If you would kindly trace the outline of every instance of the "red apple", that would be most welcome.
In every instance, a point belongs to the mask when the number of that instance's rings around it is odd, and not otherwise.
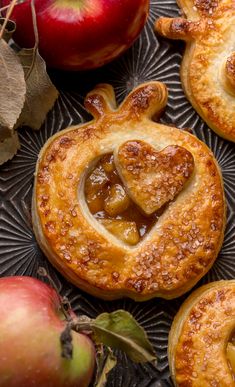
[[[63,359],[61,355],[60,333],[65,329],[64,315],[61,311],[59,295],[53,289],[40,281],[29,277],[8,277],[0,279],[0,307],[1,311],[0,326],[0,387],[40,387],[87,387],[91,380],[94,368],[95,354],[93,344],[87,336],[72,331],[73,343],[73,356],[71,360]],[[73,313],[69,312],[73,318]]]
[[[149,8],[149,0],[35,0],[35,6],[37,17],[37,23],[39,35],[39,50],[42,56],[49,66],[62,69],[71,70],[83,70],[95,68],[101,66],[117,57],[129,47],[138,36],[146,21]],[[30,0],[26,0],[21,4],[16,5],[11,18],[17,23],[17,29],[13,39],[22,47],[32,47],[34,44],[34,37]],[[10,0],[2,0],[3,5],[9,4]]]

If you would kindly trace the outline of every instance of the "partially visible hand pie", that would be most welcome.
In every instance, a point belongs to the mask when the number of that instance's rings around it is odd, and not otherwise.
[[[213,386],[224,387],[231,387],[235,385],[235,280],[213,282],[198,289],[184,302],[177,314],[172,325],[169,337],[168,354],[172,378],[175,386],[182,387],[186,386],[197,387],[209,387]]]
[[[33,222],[36,237],[42,249],[52,263],[67,278],[77,286],[94,295],[108,299],[114,299],[126,296],[140,301],[155,297],[174,298],[189,290],[211,267],[221,247],[224,235],[225,215],[225,199],[220,171],[211,151],[194,136],[185,131],[153,122],[152,117],[160,114],[167,102],[167,91],[165,86],[158,82],[149,82],[138,87],[129,94],[121,105],[117,108],[112,87],[108,85],[99,85],[89,93],[85,101],[85,107],[95,118],[88,123],[68,128],[49,139],[41,151],[36,168],[33,202]]]
[[[157,20],[155,26],[155,30],[160,34],[171,39],[181,39],[186,41],[186,48],[181,68],[181,80],[187,97],[199,114],[212,130],[224,138],[235,142],[235,33],[235,11],[234,0],[179,0],[179,5],[187,18],[170,18],[162,17]]]

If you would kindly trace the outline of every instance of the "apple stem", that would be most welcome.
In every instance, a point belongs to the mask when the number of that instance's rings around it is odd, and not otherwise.
[[[73,330],[77,332],[84,332],[87,334],[91,334],[93,330],[93,322],[94,320],[85,315],[83,315],[78,318],[70,319],[72,320],[68,321],[68,324],[71,330]]]
[[[7,24],[10,18],[12,12],[18,0],[12,0],[12,2],[11,2],[7,11],[6,17],[0,30],[0,40],[3,36],[3,34]]]
[[[41,267],[38,267],[37,274],[41,277],[43,277],[47,279],[51,287],[59,294],[59,290],[56,284],[45,268],[43,266],[39,266]]]
[[[9,4],[0,8],[0,13],[3,11],[8,9],[11,5],[12,4]],[[25,0],[18,0],[16,4],[17,5],[21,4],[25,2]]]
[[[69,301],[67,297],[65,296],[61,298],[61,308],[67,321],[70,322],[72,319],[70,314],[69,313],[70,308],[71,310],[71,306]]]
[[[71,333],[72,331],[73,330],[77,332],[82,332],[86,334],[91,334],[92,330],[93,330],[92,323],[93,320],[86,316],[82,316],[79,318],[71,319],[71,316],[69,319],[67,323],[65,328],[61,334],[60,339],[61,344],[62,348],[61,356],[67,359],[71,359],[72,357],[73,350],[72,337]]]
[[[37,271],[37,274],[42,277],[47,278],[48,281],[51,287],[60,295],[59,290],[56,284],[52,278],[44,267],[40,266]],[[61,309],[67,321],[69,322],[71,321],[71,317],[69,313],[68,312],[71,308],[71,306],[67,297],[65,296],[61,298]]]
[[[61,333],[60,340],[62,348],[61,356],[64,358],[68,359],[72,359],[73,350],[72,337],[71,332],[71,328],[68,323],[67,325],[63,332]]]
[[[83,331],[89,332],[93,330],[92,324],[92,320],[85,322],[87,321],[82,322],[74,320],[70,322],[71,331],[72,330],[73,330],[77,332],[85,332]]]

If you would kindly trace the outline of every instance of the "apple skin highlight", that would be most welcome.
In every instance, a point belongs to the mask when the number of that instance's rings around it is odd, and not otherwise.
[[[149,10],[149,0],[85,0],[81,1],[75,0],[34,0],[37,18],[37,24],[39,35],[39,51],[49,67],[67,70],[86,70],[99,67],[111,61],[127,50],[139,35],[146,22]],[[34,34],[32,21],[31,0],[25,0],[24,3],[16,5],[10,18],[17,23],[17,28],[14,34],[14,40],[22,47],[33,47],[34,43]],[[2,0],[3,6],[9,4],[10,0]]]

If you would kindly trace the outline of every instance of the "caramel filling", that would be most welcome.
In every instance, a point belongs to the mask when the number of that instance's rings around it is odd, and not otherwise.
[[[112,234],[129,245],[136,245],[146,234],[148,232],[164,210],[162,209],[149,216],[144,215],[136,204],[129,197],[116,169],[114,162],[114,158],[112,154],[109,154],[102,157],[86,179],[85,186],[85,195],[88,207],[95,218]]]

